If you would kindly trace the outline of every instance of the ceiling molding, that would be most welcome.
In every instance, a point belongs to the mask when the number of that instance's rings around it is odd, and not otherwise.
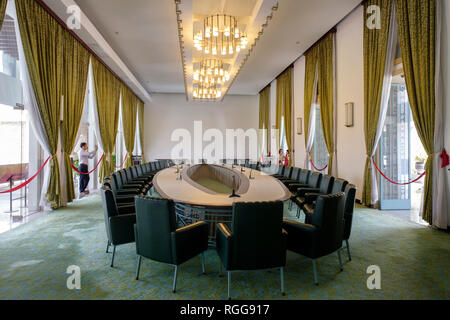
[[[236,79],[240,73],[241,69],[243,68],[251,54],[257,43],[257,42],[261,37],[264,33],[265,27],[266,29],[269,24],[269,23],[273,18],[274,13],[278,10],[278,0],[274,6],[272,6],[272,7],[270,15],[267,16],[265,22],[261,27],[260,31],[258,33],[257,37],[255,38],[253,43],[249,48],[248,52],[245,56],[243,60],[238,68],[236,73],[229,85],[223,96],[221,100],[222,101],[228,93],[234,83]]]
[[[186,57],[185,52],[183,36],[183,26],[181,16],[182,12],[180,8],[181,0],[175,0],[175,7],[177,18],[178,33],[179,41],[179,46],[182,63],[184,81],[186,100],[189,101],[189,98],[187,82],[186,61]]]

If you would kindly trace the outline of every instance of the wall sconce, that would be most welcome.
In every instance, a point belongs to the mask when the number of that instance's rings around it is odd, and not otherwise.
[[[297,118],[297,134],[300,135],[303,133],[302,130],[303,132],[302,127],[302,118]]]
[[[345,104],[345,126],[348,127],[353,127],[354,125],[354,103],[352,102]]]

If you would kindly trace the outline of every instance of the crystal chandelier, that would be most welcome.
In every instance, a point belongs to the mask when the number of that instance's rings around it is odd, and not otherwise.
[[[213,59],[205,59],[200,62],[200,69],[195,70],[193,75],[194,83],[198,82],[213,85],[217,84],[221,85],[228,81],[229,81],[230,77],[229,72],[224,69],[224,65],[221,60]]]
[[[205,100],[214,100],[219,99],[222,95],[222,89],[220,85],[212,85],[204,83],[194,83],[193,93],[193,97],[194,99]]]
[[[248,43],[248,40],[246,34],[240,31],[238,27],[236,18],[232,16],[223,14],[217,14],[205,18],[203,24],[203,30],[194,35],[194,45],[198,51],[202,51],[206,54],[219,55],[217,54],[226,55],[230,55],[240,51],[240,50],[245,48]]]

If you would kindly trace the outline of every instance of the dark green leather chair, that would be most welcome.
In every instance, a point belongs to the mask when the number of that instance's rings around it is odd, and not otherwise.
[[[159,262],[169,264],[175,266],[175,270],[173,284],[173,292],[176,293],[176,284],[178,272],[178,266],[198,255],[202,254],[202,269],[205,274],[205,264],[204,253],[208,248],[208,224],[205,222],[200,222],[181,228],[177,228],[175,209],[174,202],[166,199],[159,199],[147,197],[136,197],[136,224],[135,226],[136,250],[138,257],[138,262],[136,274],[136,280],[138,280],[142,258],[143,257]]]
[[[299,222],[285,219],[283,223],[283,228],[288,232],[288,238],[287,249],[312,259],[315,285],[318,285],[316,265],[316,259],[337,252],[341,271],[343,270],[340,250],[342,247],[344,227],[344,216],[345,194],[342,192],[336,194],[319,196],[314,211],[311,215],[310,225]]]
[[[113,268],[116,249],[116,246],[133,242],[135,241],[134,230],[134,225],[136,222],[136,216],[134,212],[130,212],[123,214],[120,213],[115,201],[113,192],[108,187],[102,187],[101,191],[102,203],[104,214],[106,231],[108,240],[106,252],[107,254],[109,252],[109,248],[112,244],[113,248],[111,263],[111,267]],[[133,206],[133,211],[134,211],[134,204]]]
[[[348,255],[349,260],[351,261],[351,255],[348,241],[350,237],[352,226],[352,221],[355,203],[356,195],[356,186],[352,184],[348,184],[345,188],[344,192],[346,196],[345,204],[344,217],[344,230],[343,239],[346,243],[346,247]]]
[[[290,178],[283,177],[279,178],[286,186],[290,184],[288,183],[299,183],[298,181],[300,173],[301,173],[301,169],[296,167],[293,167],[292,170],[290,177]]]
[[[292,172],[293,168],[291,167],[285,167],[285,168],[282,175],[277,175],[279,174],[272,176],[274,177],[281,180],[282,179],[290,179],[291,177]]]
[[[283,204],[280,200],[276,202],[234,203],[232,209],[232,222],[230,231],[227,225],[221,223],[217,225],[217,231],[216,242],[218,254],[224,267],[227,272],[228,280],[228,298],[231,299],[231,272],[241,270],[251,270],[275,268],[280,268],[281,284],[281,291],[284,296],[284,281],[283,268],[286,263],[286,233],[282,230],[283,208]]]
[[[306,187],[298,188],[292,200],[296,204],[298,208],[297,213],[297,217],[299,217],[300,212],[303,208],[304,205],[310,201],[306,195],[306,194],[310,194],[317,193],[327,195],[325,194],[330,194],[333,187],[335,178],[333,176],[325,175],[327,176],[322,176],[320,180],[320,184],[318,188]]]
[[[274,177],[275,177],[275,178],[284,176],[285,166],[278,166],[278,171],[276,174],[270,175]]]
[[[320,185],[322,178],[322,174],[318,172],[314,172],[304,169],[303,168],[299,176],[299,182],[295,183],[289,183],[289,187],[288,187],[291,192],[295,194],[298,188],[318,188]]]
[[[348,181],[339,178],[337,179],[332,178],[334,179],[333,186],[330,192],[329,193],[325,193],[318,191],[310,192],[308,191],[305,195],[304,193],[305,204],[303,204],[303,207],[306,203],[314,205],[315,207],[315,203],[318,197],[318,196],[326,194],[333,194],[341,192],[344,192],[347,185],[348,185]],[[326,178],[330,176],[324,176],[324,179],[328,179]]]

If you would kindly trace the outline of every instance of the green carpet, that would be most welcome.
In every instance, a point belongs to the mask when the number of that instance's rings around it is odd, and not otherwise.
[[[115,268],[109,268],[111,254],[106,254],[106,237],[101,203],[99,195],[93,195],[63,209],[52,212],[12,231],[0,235],[0,299],[226,299],[226,277],[218,277],[218,256],[212,249],[207,252],[207,275],[201,275],[201,261],[199,256],[180,267],[177,294],[171,294],[173,267],[148,260],[143,260],[140,281],[134,280],[136,263],[135,246],[131,244],[118,247],[116,255]],[[353,231],[350,241],[353,258],[349,263],[343,250],[344,270],[340,273],[336,254],[318,259],[319,286],[314,286],[311,261],[304,257],[288,252],[285,274],[286,297],[280,296],[279,270],[235,272],[232,276],[232,294],[235,299],[450,299],[450,241],[449,234],[424,227],[384,214],[379,211],[358,207],[355,214]],[[81,269],[81,290],[68,290],[66,286],[67,277],[66,270],[69,265],[78,265]],[[378,265],[381,269],[381,290],[369,290],[366,285],[368,275],[365,270],[371,265]],[[294,212],[286,211],[286,216],[293,216]]]
[[[231,194],[233,190],[224,184],[214,179],[208,178],[201,178],[195,181],[195,182],[199,184],[204,187],[208,188],[208,189],[221,194]]]

